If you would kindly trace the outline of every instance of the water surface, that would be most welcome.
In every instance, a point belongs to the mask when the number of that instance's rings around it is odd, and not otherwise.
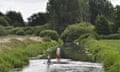
[[[103,69],[102,64],[96,63],[84,62],[78,61],[74,61],[67,59],[61,59],[61,62],[65,64],[56,64],[55,65],[56,59],[52,59],[52,61],[54,64],[51,64],[49,67],[46,62],[48,61],[45,59],[38,59],[36,60],[30,60],[30,64],[26,67],[19,71],[17,70],[11,71],[14,72],[104,72]]]

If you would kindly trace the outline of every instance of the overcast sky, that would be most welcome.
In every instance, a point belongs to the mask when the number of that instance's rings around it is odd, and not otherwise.
[[[47,4],[48,0],[0,0],[0,11],[4,13],[6,13],[6,12],[11,10],[14,11],[21,12],[25,21],[27,21],[27,18],[33,14],[33,13],[42,12],[46,12],[46,2]],[[119,4],[120,6],[120,0],[111,0],[109,1],[113,1],[112,2],[114,5]]]

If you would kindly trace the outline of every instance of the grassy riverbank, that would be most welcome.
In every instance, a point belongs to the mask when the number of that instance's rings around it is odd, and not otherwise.
[[[10,69],[14,68],[23,67],[23,66],[28,64],[28,59],[29,61],[30,57],[36,56],[44,53],[47,49],[48,48],[54,47],[59,44],[55,41],[52,41],[52,40],[48,42],[38,41],[34,41],[29,39],[25,39],[22,41],[16,39],[12,39],[12,40],[9,41],[11,42],[0,43],[0,72],[9,72]]]
[[[88,39],[84,40],[80,43],[84,45],[84,46],[88,51],[89,52],[92,54],[93,60],[104,64],[105,72],[120,72],[120,40],[97,40],[91,39]]]

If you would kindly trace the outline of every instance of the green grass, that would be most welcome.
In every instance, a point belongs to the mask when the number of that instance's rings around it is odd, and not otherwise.
[[[87,40],[83,40],[81,43],[85,46],[83,47],[87,48],[90,53],[92,53],[93,59],[93,60],[104,64],[105,72],[120,72],[120,40],[99,40],[89,39],[85,39]]]
[[[0,72],[9,72],[12,68],[16,68],[23,67],[23,66],[28,64],[29,62],[30,57],[36,56],[42,54],[46,51],[47,48],[51,48],[56,46],[57,45],[59,44],[55,41],[52,41],[52,40],[49,42],[36,42],[29,40],[21,41],[13,39],[10,43],[1,43],[0,46]]]

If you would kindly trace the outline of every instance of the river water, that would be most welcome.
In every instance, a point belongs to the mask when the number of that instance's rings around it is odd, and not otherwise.
[[[45,59],[37,59],[35,60],[30,60],[30,64],[26,67],[20,70],[14,70],[11,72],[104,72],[102,64],[96,63],[84,62],[78,61],[74,61],[67,59],[61,59],[61,63],[63,64],[55,64],[56,60],[57,59],[53,59],[51,60],[53,64],[52,64],[48,66],[46,62],[48,61]]]

